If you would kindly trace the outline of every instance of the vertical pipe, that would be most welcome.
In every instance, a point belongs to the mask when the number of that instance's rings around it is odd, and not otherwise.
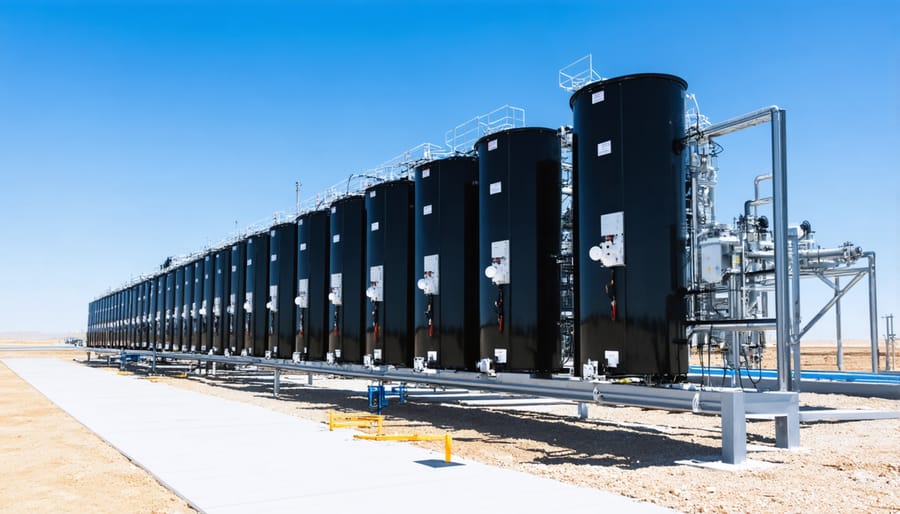
[[[774,252],[775,262],[775,298],[778,381],[779,391],[789,391],[790,355],[789,328],[790,316],[788,269],[787,228],[787,186],[786,153],[786,131],[785,111],[778,109],[771,109],[773,192],[773,225],[775,244]]]
[[[876,278],[876,267],[875,252],[866,252],[863,254],[868,260],[869,292],[869,315],[872,371],[874,373],[878,373],[878,366],[879,362],[878,355],[878,338],[877,315]]]
[[[843,357],[841,315],[840,292],[840,277],[835,277],[834,284],[834,294],[837,299],[835,302],[835,320],[836,324],[835,329],[837,349],[837,367],[839,371],[843,371]]]
[[[801,362],[800,347],[800,275],[799,252],[799,239],[800,235],[798,230],[793,230],[790,235],[791,253],[791,297],[792,301],[791,318],[792,323],[791,330],[791,354],[792,358],[791,375],[791,391],[800,391]]]

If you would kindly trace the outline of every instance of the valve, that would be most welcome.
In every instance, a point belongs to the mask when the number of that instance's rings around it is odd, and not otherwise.
[[[417,287],[421,290],[427,295],[431,296],[437,293],[437,281],[432,271],[426,271],[423,278],[419,279],[417,282]]]
[[[499,332],[503,333],[503,327],[504,315],[503,306],[504,302],[503,295],[503,291],[501,286],[498,286],[498,299],[494,302],[495,312],[496,310]]]
[[[505,257],[493,257],[492,260],[491,265],[485,268],[484,272],[485,276],[491,280],[496,285],[509,284],[509,273]]]
[[[298,330],[300,337],[304,337],[304,309],[300,307],[298,307]]]
[[[617,309],[616,292],[614,276],[614,270],[610,268],[610,279],[609,283],[605,287],[605,291],[607,295],[610,299],[611,305],[611,320],[616,322],[617,313]]]
[[[339,304],[335,304],[333,319],[333,333],[334,337],[339,337],[339,322],[338,324],[339,318]]]
[[[373,321],[373,333],[374,341],[377,342],[379,334],[378,313],[378,302],[373,301],[373,309],[372,313]]]
[[[433,322],[433,295],[428,295],[427,298],[428,302],[426,306],[425,314],[428,327],[428,333],[429,337],[433,337],[433,329],[434,331]]]

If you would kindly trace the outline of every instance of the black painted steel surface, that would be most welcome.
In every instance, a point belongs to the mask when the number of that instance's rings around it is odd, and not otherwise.
[[[193,288],[191,310],[191,352],[199,352],[202,345],[202,339],[205,332],[203,326],[205,317],[201,314],[201,310],[204,306],[205,272],[205,259],[201,258],[193,263]]]
[[[365,249],[366,227],[365,202],[362,196],[352,196],[334,202],[331,207],[329,222],[330,232],[329,333],[328,350],[338,362],[361,363],[364,348],[365,298]]]
[[[163,273],[156,277],[157,289],[155,318],[156,316],[157,334],[155,342],[155,347],[159,350],[163,350],[166,339],[166,275]]]
[[[607,355],[619,361],[616,367],[608,367],[607,373],[669,376],[687,374],[687,347],[683,342],[683,322],[685,195],[685,166],[679,144],[684,135],[684,92],[687,84],[680,78],[668,75],[642,74],[609,79],[591,84],[576,92],[571,99],[574,115],[574,132],[575,238],[577,286],[576,307],[577,327],[576,368],[579,372],[588,359],[596,360],[605,368]],[[604,241],[615,223],[608,221],[604,231],[601,217],[622,212],[624,248],[624,266],[606,266],[589,258],[590,249]]]
[[[175,290],[175,273],[173,269],[165,273],[165,299],[163,317],[164,334],[163,343],[163,349],[166,351],[172,350],[172,346],[174,338],[174,320],[172,314],[174,308]]]
[[[183,340],[183,319],[182,317],[184,305],[184,266],[179,266],[174,272],[174,306],[172,310],[172,320],[174,336],[173,335],[172,346],[173,351],[181,351]]]
[[[230,249],[230,272],[228,284],[229,291],[226,308],[226,347],[231,355],[240,355],[244,346],[244,320],[245,314],[243,306],[246,289],[246,241],[241,241],[232,245]]]
[[[269,271],[269,288],[267,300],[268,320],[268,350],[272,358],[291,359],[294,346],[294,290],[296,282],[296,223],[284,223],[271,228],[269,232],[270,248]]]
[[[559,276],[557,260],[560,246],[560,187],[561,153],[559,138],[555,130],[543,128],[522,128],[503,131],[483,137],[475,145],[479,163],[479,225],[480,337],[481,358],[491,358],[497,370],[546,373],[559,368]],[[485,276],[485,270],[493,266],[497,272],[493,279]]]
[[[375,364],[388,364],[407,367],[412,365],[413,340],[412,335],[412,315],[414,284],[412,262],[414,243],[413,223],[414,183],[408,180],[399,180],[377,184],[367,189],[365,193],[366,227],[366,297],[365,354],[371,355]]]
[[[213,301],[212,306],[212,349],[214,354],[222,355],[228,343],[227,328],[227,314],[226,309],[229,298],[229,284],[231,269],[230,259],[231,255],[231,248],[224,248],[215,252]]]
[[[183,305],[180,323],[182,326],[182,352],[190,352],[192,341],[192,328],[194,293],[194,276],[195,262],[189,262],[183,266],[183,281],[182,285],[183,293]]]
[[[304,360],[325,360],[328,347],[328,335],[329,252],[330,248],[329,231],[329,210],[308,212],[299,218],[297,224],[297,286],[295,300],[296,319],[294,352],[300,352]]]
[[[246,280],[245,295],[243,307],[245,316],[244,325],[244,348],[242,355],[261,357],[265,355],[268,348],[266,304],[268,295],[269,247],[269,236],[267,232],[250,236],[246,240]]]
[[[202,353],[206,353],[213,348],[213,309],[215,277],[215,254],[208,254],[203,257],[203,264],[202,297],[200,312],[200,332],[199,348]]]
[[[415,168],[415,201],[414,214],[415,224],[414,278],[413,285],[415,291],[414,324],[414,356],[424,358],[430,368],[472,370],[480,357],[479,342],[479,295],[478,236],[477,159],[468,157],[454,157],[430,162]],[[423,280],[423,288],[418,287],[418,280]]]

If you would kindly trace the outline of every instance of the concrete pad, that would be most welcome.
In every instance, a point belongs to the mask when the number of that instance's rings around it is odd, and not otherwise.
[[[722,471],[729,471],[733,472],[738,471],[761,470],[773,469],[778,464],[762,461],[757,461],[749,459],[740,464],[730,464],[719,460],[713,461],[705,460],[690,459],[674,461],[676,464],[708,469],[712,469]]]
[[[672,511],[599,490],[583,488],[532,475],[455,458],[457,465],[443,465],[443,455],[408,444],[354,440],[352,430],[329,432],[325,424],[308,421],[247,404],[231,401],[144,380],[140,377],[116,374],[54,359],[6,359],[6,365],[68,413],[150,473],[200,511],[219,514],[250,512],[297,512],[301,509],[320,508],[340,512],[394,513],[411,512],[452,513],[493,510],[497,512],[553,512],[559,509],[656,513]]]

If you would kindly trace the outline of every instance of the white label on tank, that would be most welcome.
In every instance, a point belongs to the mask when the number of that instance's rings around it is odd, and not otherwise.
[[[426,169],[423,169],[421,174],[422,178],[428,178],[430,175],[430,169]]]
[[[601,236],[610,236],[622,234],[624,233],[624,211],[619,211],[601,215]]]
[[[270,237],[275,237],[276,235],[276,231],[272,230],[270,233]]]
[[[375,348],[377,349],[373,349],[373,358],[376,360],[381,360],[382,358],[382,349],[381,349]]]
[[[379,222],[373,222],[371,225],[371,232],[378,231],[380,227]]]
[[[331,207],[331,213],[336,213],[336,207]]]
[[[298,221],[298,225],[302,226],[304,221],[305,220],[301,219]]]
[[[271,257],[271,261],[273,262],[277,261],[277,254],[272,254]]]
[[[498,141],[496,139],[488,142],[488,151],[492,151],[496,149],[498,145]]]
[[[592,94],[592,104],[595,104],[601,102],[605,100],[605,92],[602,90]]]
[[[496,363],[501,364],[505,364],[507,361],[507,349],[499,348],[494,348],[494,354]]]
[[[307,248],[307,244],[305,243],[301,243],[300,246],[300,251],[305,251]]]
[[[423,206],[423,215],[430,215],[432,212],[432,205],[430,204]]]
[[[340,242],[340,234],[335,234],[333,237],[333,243],[337,243]]]
[[[370,197],[372,198],[376,197],[376,191],[371,191],[369,194]]]
[[[490,195],[501,193],[502,189],[502,182],[498,181],[498,182],[491,183],[489,187],[489,191]]]
[[[597,145],[597,156],[603,156],[611,153],[611,141],[605,141]]]
[[[247,259],[247,266],[251,266],[252,264],[252,259]]]
[[[231,270],[233,273],[236,272],[236,265],[232,265]]]

